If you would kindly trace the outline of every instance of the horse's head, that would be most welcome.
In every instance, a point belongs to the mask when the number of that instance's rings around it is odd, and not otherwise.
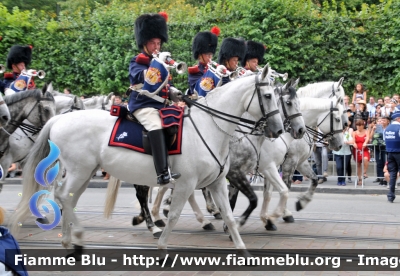
[[[343,114],[343,106],[339,104],[340,98],[338,99],[335,97],[330,100],[331,107],[327,112],[321,113],[321,115],[318,119],[318,127],[322,132],[326,134],[326,139],[328,143],[328,147],[333,150],[338,151],[342,146],[344,141],[342,132],[343,130],[342,116]]]
[[[296,80],[292,79],[283,86],[278,85],[275,89],[276,96],[278,99],[278,104],[282,118],[284,121],[285,130],[291,134],[294,139],[301,139],[305,133],[306,127],[300,109],[300,101],[296,94],[296,87],[299,81],[299,79]]]
[[[267,64],[264,68],[262,73],[253,77],[254,76],[248,76],[251,78],[255,78],[256,81],[254,91],[249,94],[249,98],[245,102],[245,107],[248,112],[258,121],[258,126],[263,127],[264,131],[264,136],[272,138],[277,138],[281,133],[282,135],[284,129],[283,124],[277,105],[277,101],[275,96],[274,87],[269,77],[271,72],[271,68]]]
[[[8,108],[7,105],[1,95],[0,93],[0,128],[3,127],[5,127],[9,122],[11,118],[11,116]]]

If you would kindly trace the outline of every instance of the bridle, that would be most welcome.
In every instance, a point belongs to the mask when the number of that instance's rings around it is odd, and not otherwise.
[[[74,99],[71,99],[72,103],[69,109],[59,114],[65,114],[71,112],[73,112],[73,110],[78,110],[78,111],[82,109],[74,105],[75,103],[74,104]]]
[[[279,98],[278,105],[280,102],[282,110],[285,118],[283,123],[285,131],[288,133],[291,127],[292,120],[295,118],[302,116],[302,113],[300,112],[290,115],[289,116],[284,103],[282,87],[276,87],[275,90],[278,91],[279,94]],[[287,105],[289,101],[286,101],[286,103]]]
[[[333,127],[333,123],[334,117],[333,112],[338,111],[339,111],[339,108],[335,107],[333,107],[333,101],[331,101],[331,105],[329,113],[323,118],[317,126],[317,129],[328,117],[329,115],[330,121],[330,132],[326,133],[327,134],[322,134],[318,131],[310,127],[306,126],[307,127],[307,131],[312,135],[318,138],[317,142],[321,142],[326,139],[327,140],[328,140],[332,139],[335,134],[342,133],[343,129],[334,130]]]

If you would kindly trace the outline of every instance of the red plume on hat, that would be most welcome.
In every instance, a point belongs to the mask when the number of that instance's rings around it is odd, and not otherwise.
[[[211,28],[211,33],[215,34],[217,36],[221,35],[220,34],[220,28],[217,26],[215,26]]]
[[[163,18],[164,16],[165,21],[168,22],[168,14],[164,11],[162,11],[157,14],[160,14]]]

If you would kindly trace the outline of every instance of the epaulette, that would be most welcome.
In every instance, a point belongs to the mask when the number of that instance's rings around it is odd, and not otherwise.
[[[136,63],[137,63],[145,65],[149,65],[150,63],[150,58],[144,54],[142,53],[141,53],[136,57],[136,61],[135,59]]]
[[[200,72],[198,65],[193,66],[188,68],[188,73],[191,74],[196,74]]]
[[[10,79],[14,78],[14,74],[12,73],[4,73],[4,78],[6,79]]]

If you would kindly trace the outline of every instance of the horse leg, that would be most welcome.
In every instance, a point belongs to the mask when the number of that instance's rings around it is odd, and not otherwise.
[[[263,175],[268,175],[269,177],[268,181],[274,186],[279,193],[280,197],[278,204],[271,216],[268,216],[267,221],[265,227],[267,230],[271,230],[273,231],[277,230],[277,229],[274,223],[276,219],[282,216],[286,207],[288,198],[288,189],[286,185],[281,178],[275,166],[273,166],[263,171]],[[267,196],[270,198],[272,194],[272,189],[271,186],[267,192],[268,194]],[[264,183],[265,187],[269,184]],[[269,204],[269,199],[268,202]]]
[[[168,219],[165,227],[158,242],[158,250],[166,250],[168,242],[169,237],[172,230],[176,224],[180,216],[184,206],[189,197],[194,191],[194,187],[195,185],[192,179],[192,183],[186,182],[185,185],[176,185],[174,189],[174,200],[172,200],[171,205],[170,211],[168,215]]]
[[[246,196],[249,200],[249,205],[242,215],[240,216],[238,221],[239,223],[239,227],[243,226],[254,209],[257,207],[258,199],[248,180],[247,179],[246,175],[242,172],[238,173],[231,173],[232,169],[227,175],[227,177],[231,185],[235,187]],[[231,206],[232,208],[232,203]]]
[[[213,215],[215,219],[222,219],[220,212],[214,203],[213,199],[210,192],[206,187],[201,189],[206,202],[207,210],[209,213]]]
[[[212,194],[213,197],[221,213],[223,219],[229,230],[230,236],[235,245],[236,248],[245,250],[245,246],[240,235],[231,209],[230,208],[228,200],[228,193],[226,187],[226,182],[224,177],[223,179],[217,180],[211,184],[208,188]]]
[[[264,178],[264,185],[263,198],[263,202],[260,213],[260,217],[265,226],[266,230],[273,231],[277,230],[276,226],[270,222],[268,214],[268,206],[272,196],[273,187],[270,182],[267,178]]]
[[[134,186],[137,192],[136,191],[136,196],[139,202],[141,207],[141,211],[139,216],[133,217],[132,221],[132,225],[137,225],[141,223],[145,220],[146,222],[147,227],[150,232],[152,232],[154,238],[159,238],[161,234],[162,230],[154,225],[153,221],[150,214],[147,201],[148,201],[148,197],[149,187],[147,186],[142,186],[134,184]]]
[[[190,195],[190,196],[188,200],[196,217],[197,220],[202,224],[202,228],[205,230],[215,230],[215,228],[213,224],[207,219],[204,216],[202,212],[195,199],[194,192]]]
[[[153,216],[155,221],[155,225],[158,227],[165,227],[165,223],[164,222],[161,218],[159,214],[159,212],[162,200],[165,193],[169,188],[167,187],[162,186],[160,187],[159,187],[157,195],[154,201],[154,203],[151,212]]]
[[[298,165],[297,169],[302,175],[307,176],[310,180],[311,178],[311,184],[306,192],[299,196],[298,200],[296,203],[296,210],[299,211],[305,208],[305,207],[312,199],[314,193],[318,184],[318,178],[316,174],[315,174],[307,160],[304,161]]]

